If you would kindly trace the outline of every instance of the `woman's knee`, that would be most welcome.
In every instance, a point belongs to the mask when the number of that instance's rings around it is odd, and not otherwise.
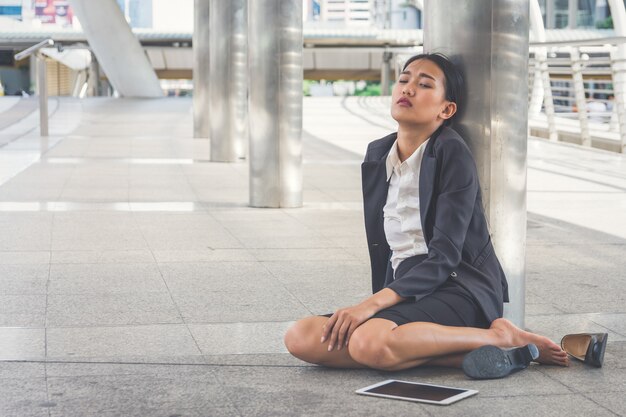
[[[376,331],[376,329],[371,329],[360,327],[354,331],[349,340],[348,349],[350,356],[356,361],[371,368],[383,370],[390,369],[397,365],[397,361],[389,345],[389,334],[385,332]]]
[[[284,337],[284,343],[288,351],[293,355],[303,360],[309,361],[312,360],[313,342],[316,334],[321,332],[315,332],[315,321],[310,317],[298,321],[287,330]],[[319,339],[319,335],[316,337]]]

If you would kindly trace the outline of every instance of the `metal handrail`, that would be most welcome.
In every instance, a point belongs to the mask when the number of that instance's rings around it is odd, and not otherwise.
[[[35,53],[36,53],[41,49],[45,47],[50,47],[55,45],[54,40],[49,38],[30,47],[19,53],[14,56],[15,60],[19,61],[30,56]]]
[[[40,52],[42,48],[55,46],[55,43],[53,39],[47,39],[20,52],[14,56],[15,60],[18,61],[30,57],[31,55],[35,55],[37,59],[37,69],[38,75],[37,80],[37,87],[39,98],[40,128],[40,136],[48,136],[48,103],[47,80],[46,76],[47,72],[45,58]]]

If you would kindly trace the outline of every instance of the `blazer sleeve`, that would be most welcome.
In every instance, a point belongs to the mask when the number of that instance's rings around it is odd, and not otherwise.
[[[396,272],[400,276],[387,286],[403,297],[409,298],[414,297],[416,301],[431,293],[451,275],[460,264],[466,235],[473,213],[479,188],[479,184],[475,162],[467,146],[459,140],[440,140],[440,149],[435,151],[438,166],[437,173],[439,177],[435,183],[437,188],[434,193],[436,200],[431,210],[435,210],[433,217],[434,221],[432,237],[428,243],[428,258],[400,274],[402,263]]]

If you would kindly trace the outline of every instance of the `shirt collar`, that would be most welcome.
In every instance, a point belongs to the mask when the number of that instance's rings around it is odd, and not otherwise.
[[[386,159],[386,169],[387,181],[389,181],[393,173],[394,167],[399,166],[402,164],[398,155],[397,144],[397,138],[393,144]],[[420,168],[422,158],[425,151],[426,146],[430,138],[429,138],[421,144],[413,153],[409,158],[404,161],[410,168],[413,172],[418,172]]]

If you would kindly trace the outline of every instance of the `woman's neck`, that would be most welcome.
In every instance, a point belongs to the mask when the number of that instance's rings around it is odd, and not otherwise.
[[[400,125],[398,128],[397,141],[398,155],[401,161],[408,159],[415,151],[421,145],[436,131],[439,126],[432,127],[432,126],[425,127],[419,126],[406,126]]]

